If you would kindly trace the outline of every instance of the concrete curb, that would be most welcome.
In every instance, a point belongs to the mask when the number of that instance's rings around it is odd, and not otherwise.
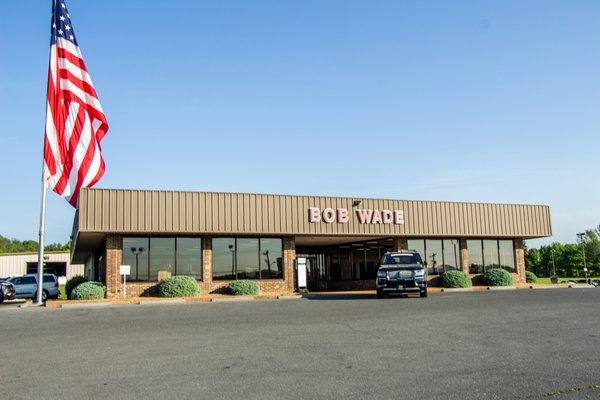
[[[62,304],[60,308],[62,309],[67,308],[65,309],[87,308],[96,308],[109,307],[114,305],[113,303],[109,302],[91,302],[87,303],[78,303],[66,304]]]
[[[35,303],[31,300],[26,300],[26,301],[18,305],[18,308],[27,308],[38,307],[42,307],[46,305],[44,303],[40,304]]]
[[[304,298],[300,295],[280,295],[276,297],[278,298],[276,299],[281,300],[296,300]]]
[[[252,296],[232,296],[231,298],[227,297],[219,297],[211,298],[210,302],[240,302],[255,301],[256,299]]]
[[[500,291],[513,290],[517,290],[517,287],[515,286],[488,286],[486,289],[486,290],[491,291]]]
[[[140,299],[139,303],[137,304],[142,305],[149,305],[174,304],[182,304],[187,303],[186,299],[184,298],[176,298],[174,299]]]
[[[457,292],[455,293],[466,292],[472,292],[477,291],[471,287],[467,288],[443,288],[439,291],[441,292],[452,293]]]

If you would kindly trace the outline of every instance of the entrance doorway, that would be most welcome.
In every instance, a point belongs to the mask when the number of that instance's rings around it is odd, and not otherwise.
[[[66,270],[67,268],[66,262],[44,262],[44,273],[50,273],[55,275],[59,277],[68,275]],[[27,262],[27,274],[37,273],[38,262]]]
[[[384,253],[392,250],[393,244],[392,240],[388,238],[363,241],[350,242],[328,245],[321,245],[317,243],[309,245],[298,245],[297,250],[298,256],[307,258],[307,290],[312,291],[357,290],[371,289],[375,287],[375,279],[380,260]]]

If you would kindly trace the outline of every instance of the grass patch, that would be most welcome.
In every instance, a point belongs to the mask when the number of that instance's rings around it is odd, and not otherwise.
[[[571,280],[576,282],[576,281],[581,279],[585,279],[585,277],[558,277],[558,282]],[[537,280],[537,284],[551,284],[550,277],[538,277]],[[595,280],[600,280],[600,277],[590,277],[590,279]]]
[[[67,300],[66,292],[65,287],[65,285],[60,285],[59,288],[59,294],[58,299],[61,300]]]

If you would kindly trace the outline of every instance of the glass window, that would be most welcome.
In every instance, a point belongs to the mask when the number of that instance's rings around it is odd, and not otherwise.
[[[515,264],[514,245],[512,240],[499,240],[499,249],[500,263],[501,267],[505,269],[510,272],[516,272]]]
[[[259,279],[259,239],[251,238],[240,238],[236,239],[237,245],[236,252],[237,250],[236,267],[236,279]]]
[[[154,238],[150,238],[150,269],[149,280],[154,281],[158,280],[159,272],[168,272],[175,275],[175,238]]]
[[[469,257],[469,264],[470,262],[469,273],[474,274],[483,273],[483,263],[482,240],[467,240],[467,246]]]
[[[426,258],[428,270],[430,274],[438,275],[443,273],[443,257],[442,240],[431,240],[427,239],[425,244],[426,250]]]
[[[212,271],[213,279],[218,280],[222,280],[235,279],[235,238],[212,238]]]
[[[127,277],[128,281],[148,281],[148,260],[149,238],[130,237],[123,237],[122,264],[125,265],[130,265],[130,275]]]
[[[202,247],[201,238],[177,238],[176,265],[176,271],[177,275],[183,275],[190,276],[198,280],[202,279],[202,262],[201,264]]]
[[[353,273],[352,279],[361,279],[357,277],[361,277],[365,272],[366,267],[365,258],[365,250],[363,246],[353,246],[352,249]]]
[[[417,264],[422,262],[421,256],[417,253],[397,253],[393,254],[388,254],[382,259],[382,264],[388,265],[401,264],[406,265],[413,264]]]
[[[354,279],[352,260],[351,251],[349,247],[344,248],[340,247],[339,254],[339,258],[341,273],[341,280],[350,280]]]
[[[450,270],[460,270],[460,254],[459,241],[454,239],[447,239],[443,241],[443,268],[444,272]]]
[[[498,240],[483,240],[483,251],[485,270],[499,266]]]
[[[325,263],[327,270],[327,279],[330,281],[338,281],[342,279],[340,260],[339,253],[336,251],[325,255]]]
[[[283,258],[282,239],[278,238],[215,238],[212,240],[213,248],[212,272],[214,280],[250,279],[283,279]]]
[[[278,238],[260,238],[261,264],[261,279],[281,279],[283,276],[283,263],[282,240]]]
[[[415,251],[419,253],[422,259],[426,258],[425,257],[425,241],[422,239],[411,239],[407,241],[408,250],[413,251]]]
[[[366,269],[364,273],[361,277],[361,279],[375,279],[377,274],[377,270],[379,266],[380,254],[380,246],[376,243],[372,244],[368,244],[366,248]]]

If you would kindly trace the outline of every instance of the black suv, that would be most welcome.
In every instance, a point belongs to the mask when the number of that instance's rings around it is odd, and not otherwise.
[[[377,296],[381,298],[393,293],[407,294],[412,293],[419,293],[420,297],[427,297],[427,270],[423,265],[422,258],[418,252],[410,251],[403,251],[401,252],[389,252],[384,255],[377,273],[376,288],[377,286]]]

